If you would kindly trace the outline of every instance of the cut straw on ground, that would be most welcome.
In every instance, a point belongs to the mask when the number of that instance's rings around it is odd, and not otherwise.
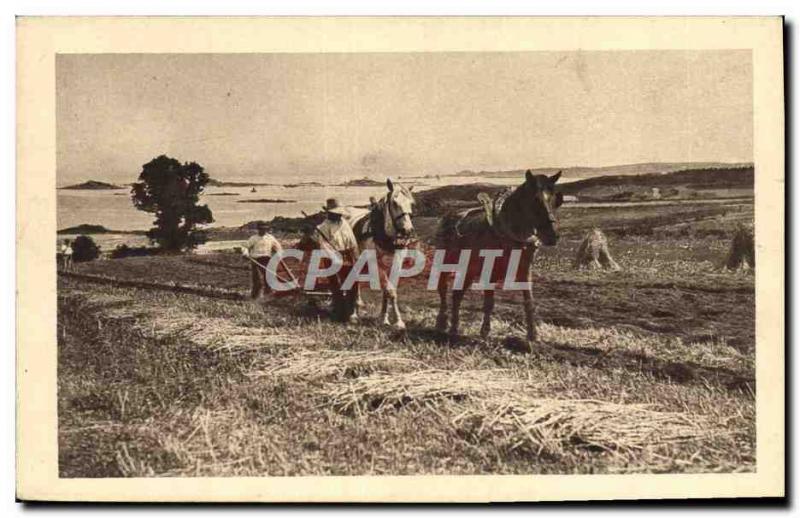
[[[293,354],[277,361],[272,360],[272,365],[252,371],[249,375],[254,378],[267,377],[275,377],[294,378],[306,380],[324,379],[334,377],[356,377],[378,372],[395,372],[424,367],[423,362],[396,354],[389,354],[378,351],[327,350],[300,350]]]
[[[667,444],[702,439],[717,434],[704,418],[676,412],[659,412],[646,405],[634,404],[618,404],[594,400],[524,399],[512,399],[500,397],[489,397],[475,404],[456,406],[461,411],[451,420],[456,429],[468,431],[480,439],[488,437],[500,438],[511,450],[525,448],[537,454],[563,455],[577,447],[600,449],[614,453],[626,453]]]
[[[429,369],[404,373],[382,374],[360,377],[348,383],[332,383],[323,394],[337,410],[344,412],[357,411],[362,407],[371,410],[379,411],[385,408],[399,407],[411,402],[422,403],[433,400],[444,399],[461,399],[478,394],[493,393],[502,393],[519,388],[525,384],[526,380],[510,377],[508,371],[499,369],[451,371]]]

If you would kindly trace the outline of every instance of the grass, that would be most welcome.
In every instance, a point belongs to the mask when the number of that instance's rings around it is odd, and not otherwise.
[[[377,324],[378,293],[367,292],[368,315],[359,325],[336,325],[290,296],[261,303],[92,283],[62,276],[58,289],[58,352],[59,472],[62,477],[545,473],[722,472],[755,471],[754,330],[753,274],[719,272],[729,245],[725,236],[696,230],[708,220],[691,220],[691,234],[671,231],[683,223],[672,213],[655,232],[609,236],[611,252],[624,269],[619,273],[572,271],[571,260],[586,226],[575,225],[556,248],[544,250],[537,260],[536,296],[541,341],[532,354],[516,354],[504,346],[524,334],[519,294],[498,294],[492,338],[478,339],[481,301],[476,293],[467,294],[462,311],[463,336],[452,343],[433,332],[438,297],[411,282],[400,287],[400,304],[409,330],[402,333]],[[249,272],[240,257],[224,253],[200,257],[162,256],[102,261],[76,265],[78,272],[152,282],[182,282],[247,293]],[[711,215],[723,231],[740,219],[737,212]]]

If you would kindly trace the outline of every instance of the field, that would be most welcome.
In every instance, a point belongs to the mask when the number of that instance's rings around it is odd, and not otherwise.
[[[737,224],[753,222],[752,202],[731,200],[718,204],[701,203],[561,209],[563,240],[537,257],[535,294],[541,342],[530,355],[515,352],[513,346],[524,334],[519,294],[498,294],[492,337],[479,339],[481,298],[468,294],[462,312],[463,336],[452,342],[433,331],[438,297],[413,280],[400,287],[400,304],[408,329],[403,333],[376,322],[379,294],[367,291],[368,314],[358,325],[337,325],[294,296],[272,299],[263,304],[244,300],[249,280],[246,264],[234,254],[141,257],[77,264],[76,273],[96,277],[60,276],[58,290],[58,357],[59,461],[61,477],[168,476],[697,472],[755,471],[754,282],[752,273],[720,271]],[[584,233],[595,225],[606,231],[621,272],[574,271],[570,263]],[[415,222],[422,236],[431,236],[436,220],[424,217]],[[176,285],[195,289],[179,294]]]

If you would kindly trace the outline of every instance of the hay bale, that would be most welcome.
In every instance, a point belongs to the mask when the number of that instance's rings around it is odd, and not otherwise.
[[[752,225],[739,225],[733,237],[728,256],[725,263],[725,268],[732,270],[744,270],[755,269],[754,234],[754,230]]]
[[[611,255],[608,248],[608,240],[603,232],[599,228],[594,228],[586,235],[577,252],[573,266],[577,269],[587,266],[591,269],[609,269],[615,271],[621,270],[621,268]]]

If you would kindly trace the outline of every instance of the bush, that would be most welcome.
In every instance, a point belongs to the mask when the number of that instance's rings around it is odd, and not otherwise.
[[[99,257],[100,253],[100,249],[91,237],[84,235],[79,235],[72,244],[73,254],[73,262],[86,262],[91,261]]]
[[[111,253],[110,257],[113,259],[118,259],[128,257],[136,257],[156,255],[159,251],[159,248],[147,247],[148,246],[131,247],[125,244],[120,244]]]

